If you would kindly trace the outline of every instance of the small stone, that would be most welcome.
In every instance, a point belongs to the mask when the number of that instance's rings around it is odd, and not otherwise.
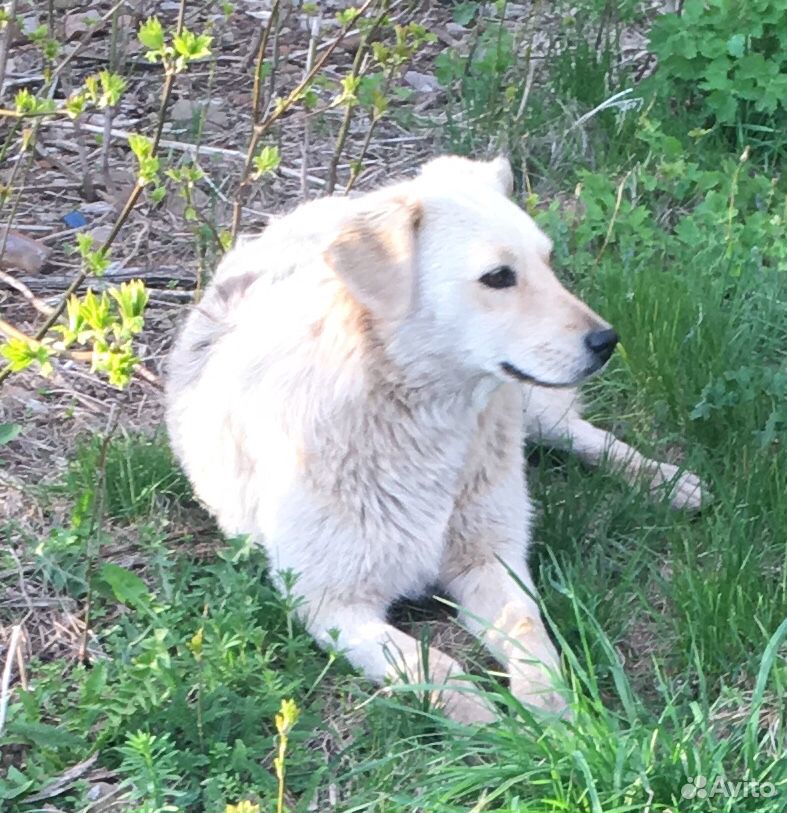
[[[420,93],[432,93],[440,90],[440,83],[434,75],[410,70],[404,74],[404,81]]]
[[[103,245],[109,237],[112,231],[112,226],[108,224],[101,225],[89,230],[87,233],[93,237],[94,243],[96,245]]]
[[[179,98],[173,105],[170,112],[172,119],[178,121],[183,121],[191,119],[196,107],[196,103],[190,100],[183,98]]]

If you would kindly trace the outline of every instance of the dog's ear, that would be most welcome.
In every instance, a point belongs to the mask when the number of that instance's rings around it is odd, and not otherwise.
[[[374,315],[391,320],[402,319],[410,310],[414,285],[414,256],[416,235],[422,216],[421,204],[403,194],[391,195],[373,195],[361,202],[358,210],[344,224],[340,232],[325,251],[324,256],[328,264],[347,286],[351,294]]]
[[[513,194],[514,188],[514,180],[512,168],[509,159],[502,154],[486,164],[487,169],[494,184],[501,189],[502,193],[509,197]]]

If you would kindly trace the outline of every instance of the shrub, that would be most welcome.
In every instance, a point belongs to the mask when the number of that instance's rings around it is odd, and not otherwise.
[[[657,75],[662,91],[685,99],[690,106],[713,123],[735,128],[749,143],[753,139],[784,143],[784,130],[787,122],[787,4],[782,0],[750,0],[744,7],[729,0],[687,0],[680,13],[665,14],[657,19],[651,31],[650,46],[661,61]]]

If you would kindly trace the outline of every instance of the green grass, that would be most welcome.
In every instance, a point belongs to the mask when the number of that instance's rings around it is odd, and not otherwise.
[[[189,482],[175,463],[164,432],[160,431],[151,437],[133,436],[122,432],[108,447],[104,466],[106,485],[103,509],[108,517],[128,520],[145,517],[166,509],[168,503],[186,500],[190,494]],[[100,466],[102,439],[96,437],[81,444],[70,464],[64,487],[65,491],[83,501],[85,510],[92,508],[97,482],[97,472]]]
[[[772,144],[743,162],[716,133],[679,135],[667,109],[656,105],[645,115],[621,121],[600,119],[594,135],[594,167],[577,152],[572,170],[549,180],[549,189],[581,187],[576,214],[544,201],[527,200],[555,242],[555,262],[561,276],[619,330],[623,345],[610,366],[588,389],[590,417],[651,455],[681,460],[708,483],[714,500],[698,517],[677,513],[604,470],[590,471],[571,456],[540,452],[530,457],[530,487],[539,505],[533,566],[546,614],[553,624],[576,695],[572,722],[545,727],[517,703],[499,680],[478,683],[501,707],[500,721],[478,732],[460,728],[423,705],[411,687],[386,696],[352,672],[339,655],[319,651],[296,623],[294,600],[271,589],[264,556],[238,540],[210,542],[162,437],[118,436],[108,446],[104,522],[96,528],[94,508],[100,441],[85,441],[60,491],[74,503],[73,523],[28,541],[35,577],[47,594],[83,605],[91,595],[91,624],[100,647],[88,668],[63,658],[29,663],[29,689],[14,693],[2,743],[14,764],[0,780],[0,809],[31,813],[47,802],[28,798],[91,753],[132,794],[134,811],[220,812],[228,804],[252,798],[264,812],[276,809],[275,716],[284,698],[294,698],[301,712],[288,743],[286,807],[296,810],[380,811],[712,811],[781,813],[787,805],[787,620],[787,431],[785,184],[772,179]],[[472,138],[483,132],[482,107],[502,103],[482,64],[463,84],[462,110],[482,118]],[[591,106],[603,89],[592,71],[584,85],[565,71],[580,71],[591,55],[579,46],[556,67],[579,103]],[[80,779],[50,802],[65,811],[86,810],[87,783]],[[706,796],[683,797],[681,788],[698,775],[707,778]],[[534,91],[534,109],[546,109],[551,99]],[[131,560],[116,536],[133,539]],[[773,795],[753,795],[751,781]]]

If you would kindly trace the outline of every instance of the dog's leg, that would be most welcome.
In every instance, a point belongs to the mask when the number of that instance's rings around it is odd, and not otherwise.
[[[536,593],[526,562],[529,539],[530,507],[524,473],[521,414],[523,404],[521,387],[503,386],[491,396],[486,411],[479,422],[479,433],[470,450],[460,492],[449,525],[446,544],[440,566],[440,582],[456,600],[460,608],[460,620],[491,649],[510,673],[512,693],[525,704],[551,712],[565,712],[566,700],[561,694],[562,684],[558,656],[543,623],[534,597]]]
[[[648,483],[650,491],[656,496],[667,490],[672,507],[677,509],[698,510],[702,505],[703,493],[701,480],[693,473],[680,470],[677,466],[647,458],[632,447],[616,438],[613,434],[598,428],[572,411],[566,414],[561,421],[544,431],[547,422],[541,421],[542,429],[540,436],[546,443],[574,452],[584,461],[594,466],[606,460],[629,482],[634,484],[644,478]]]
[[[525,565],[517,568],[516,578],[499,560],[472,566],[453,578],[446,586],[460,607],[459,620],[483,642],[509,673],[511,690],[515,697],[525,704],[551,713],[566,714],[567,705],[565,695],[560,691],[562,682],[558,655],[543,623],[537,604],[517,582],[518,578],[534,596],[535,591]]]
[[[596,427],[581,416],[578,395],[575,390],[553,391],[534,386],[526,388],[524,415],[525,437],[577,454],[585,462],[595,467],[606,460],[632,485],[645,478],[654,496],[659,497],[667,488],[672,507],[677,509],[698,510],[708,495],[703,495],[703,483],[694,473],[682,471],[677,466],[647,458],[612,434]]]
[[[490,722],[494,717],[492,709],[477,698],[471,683],[456,679],[463,671],[457,662],[434,647],[425,647],[415,639],[386,622],[384,609],[371,603],[327,603],[323,601],[311,604],[316,610],[304,613],[308,631],[324,646],[330,646],[338,648],[352,664],[375,682],[427,683],[445,688],[435,689],[431,694],[433,700],[444,708],[447,714],[455,720],[466,723]]]

